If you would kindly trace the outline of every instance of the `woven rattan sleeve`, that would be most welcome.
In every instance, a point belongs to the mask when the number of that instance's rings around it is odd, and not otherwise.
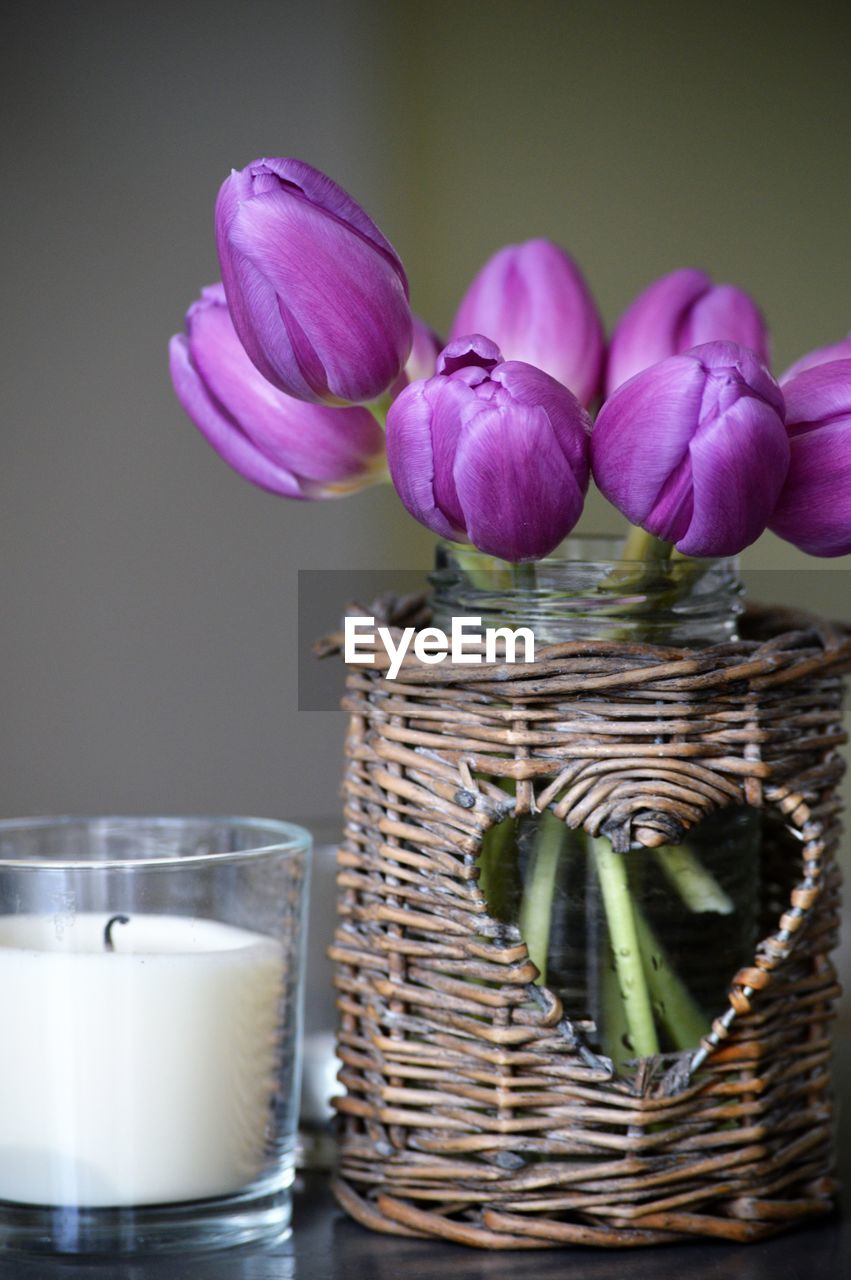
[[[437,1237],[489,1248],[536,1248],[570,1244],[641,1245],[695,1236],[751,1241],[830,1208],[834,1193],[828,1031],[839,989],[830,957],[837,930],[842,675],[851,659],[848,637],[814,618],[753,609],[740,641],[702,650],[597,642],[560,644],[541,651],[531,666],[431,666],[408,661],[392,682],[379,665],[348,674],[344,838],[339,854],[338,925],[333,949],[340,1020],[338,1044],[346,1095],[338,1099],[340,1150],[337,1195],[350,1214],[377,1230]],[[484,832],[507,815],[549,809],[568,825],[608,836],[617,850],[675,842],[710,810],[742,802],[764,811],[763,935],[750,964],[731,977],[729,1002],[696,1052],[642,1060],[634,1075],[620,1077],[582,1041],[579,1010],[564,1009],[555,993],[532,983],[537,974],[518,931],[491,917],[479,887],[476,861]],[[512,778],[515,801],[495,783]],[[405,621],[389,601],[387,619]]]

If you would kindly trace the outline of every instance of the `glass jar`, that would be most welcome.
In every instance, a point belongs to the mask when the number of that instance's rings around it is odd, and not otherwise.
[[[636,843],[626,854],[615,853],[608,839],[568,828],[550,812],[509,817],[486,833],[479,861],[480,883],[492,915],[520,930],[543,982],[561,998],[568,1016],[582,1027],[588,1042],[623,1070],[642,1057],[694,1048],[724,1008],[728,984],[740,966],[751,960],[757,939],[761,821],[757,811],[742,805],[713,811],[678,845],[650,849]],[[510,565],[469,549],[441,543],[432,577],[434,626],[449,630],[453,616],[482,618],[481,626],[531,627],[537,646],[577,640],[620,641],[683,647],[712,645],[736,639],[742,592],[735,560],[695,561],[677,557],[643,561],[618,559],[623,544],[611,538],[568,539],[551,558],[529,565]],[[509,804],[514,784],[494,776]]]

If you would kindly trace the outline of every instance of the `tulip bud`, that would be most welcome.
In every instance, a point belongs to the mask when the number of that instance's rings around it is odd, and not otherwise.
[[[769,356],[768,334],[761,313],[749,295],[732,285],[714,285],[708,275],[696,269],[680,269],[655,281],[636,298],[618,322],[610,342],[606,373],[606,396],[611,395],[615,389],[638,372],[672,355],[681,354],[696,346],[719,340],[733,342],[752,350],[767,364]]]
[[[762,534],[776,505],[789,465],[789,444],[783,420],[784,402],[779,386],[752,352],[729,342],[712,342],[655,364],[622,384],[600,410],[591,439],[592,470],[600,490],[631,521],[690,556],[729,556],[737,553]]]
[[[250,361],[234,330],[221,284],[207,287],[186,314],[186,334],[175,335],[170,342],[170,368],[176,394],[187,414],[218,453],[241,475],[263,488],[289,498],[334,498],[368,485],[384,475],[384,435],[372,414],[363,407],[330,408],[293,399],[272,386]]]
[[[579,269],[566,252],[550,241],[538,239],[500,249],[481,269],[462,300],[449,335],[453,339],[473,333],[486,334],[494,340],[507,360],[522,361],[541,369],[570,389],[583,404],[590,404],[599,389],[605,345],[603,329],[593,298]]]
[[[786,383],[783,389],[786,402],[786,424],[791,446],[791,460],[787,478],[769,525],[773,532],[810,554],[829,557],[851,553],[851,357],[809,367]]]
[[[413,382],[429,378],[435,374],[437,358],[444,344],[435,332],[422,320],[416,314],[412,314],[413,328],[413,343],[409,357],[401,373],[391,388],[391,398],[396,398],[406,386]]]
[[[231,174],[220,190],[216,207],[216,234],[224,285],[235,328],[252,361],[267,379],[288,394],[302,400],[337,403],[371,401],[387,390],[400,372],[410,351],[412,336],[407,280],[401,262],[390,244],[360,206],[328,177],[295,159],[263,159]]]
[[[412,515],[439,535],[457,541],[467,540],[486,553],[511,561],[538,559],[550,553],[573,527],[580,516],[589,476],[588,447],[589,418],[574,396],[559,382],[525,362],[504,361],[496,344],[478,334],[450,342],[438,358],[436,376],[409,385],[390,407],[387,422],[388,466],[401,500]]]
[[[847,337],[837,343],[813,350],[803,356],[789,367],[779,379],[781,387],[805,370],[822,364],[851,358],[851,332]]]

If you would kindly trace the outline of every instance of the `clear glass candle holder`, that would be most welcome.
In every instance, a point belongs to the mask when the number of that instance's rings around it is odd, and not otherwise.
[[[0,1249],[68,1253],[134,1252],[219,1247],[279,1239],[289,1230],[297,1126],[304,942],[310,835],[291,824],[244,818],[67,818],[0,821],[0,1156]]]

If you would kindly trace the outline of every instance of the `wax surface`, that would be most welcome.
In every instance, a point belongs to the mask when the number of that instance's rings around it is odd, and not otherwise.
[[[104,1206],[188,1201],[239,1191],[263,1173],[279,1052],[281,1012],[284,984],[282,948],[270,938],[207,920],[132,914],[128,924],[112,926],[113,952],[103,946],[107,915],[82,914],[72,917],[0,916],[0,1023],[4,1032],[0,1059],[0,1199],[51,1205]]]

